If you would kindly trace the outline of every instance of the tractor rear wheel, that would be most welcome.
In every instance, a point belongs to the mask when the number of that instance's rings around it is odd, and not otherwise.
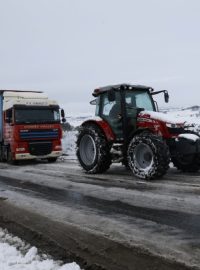
[[[160,178],[165,175],[169,167],[170,160],[170,156],[169,151],[167,144],[163,141],[161,137],[155,135],[150,133],[143,133],[145,134],[136,135],[131,141],[128,148],[128,154],[127,152],[129,166],[135,176],[145,179],[155,179]]]
[[[111,161],[110,146],[103,133],[100,128],[96,125],[95,124],[91,125],[86,125],[82,127],[81,128],[78,135],[77,142],[77,157],[80,164],[87,173],[93,174],[98,173],[102,173],[109,169],[110,165],[111,165],[112,161]]]

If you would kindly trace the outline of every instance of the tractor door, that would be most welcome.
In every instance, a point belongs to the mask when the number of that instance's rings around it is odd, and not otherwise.
[[[106,93],[102,94],[101,99],[101,117],[109,124],[113,131],[117,139],[123,139],[122,117],[121,108],[121,97],[119,92],[117,90],[115,93],[115,98],[113,101],[109,101],[108,94],[109,93]]]
[[[126,123],[125,123],[127,135],[129,138],[130,134],[131,134],[136,131],[137,127],[137,120],[138,108],[136,102],[136,97],[133,91],[126,91],[125,94],[125,106],[126,110],[125,115],[125,119],[124,119]]]

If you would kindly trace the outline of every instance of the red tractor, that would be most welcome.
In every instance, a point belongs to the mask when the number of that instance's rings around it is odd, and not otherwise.
[[[121,84],[121,85],[108,86],[100,88],[94,90],[93,95],[96,99],[90,103],[96,106],[96,117],[83,123],[80,128],[77,141],[77,156],[80,164],[86,172],[91,174],[102,173],[109,169],[110,165],[115,162],[120,162],[131,169],[134,175],[140,178],[149,179],[161,178],[168,171],[170,160],[179,169],[183,171],[194,172],[199,170],[200,166],[200,137],[193,132],[190,132],[184,123],[175,121],[169,118],[166,114],[158,112],[158,108],[157,103],[153,100],[153,96],[157,94],[164,93],[165,102],[169,102],[168,90],[155,91],[150,87],[134,85]]]

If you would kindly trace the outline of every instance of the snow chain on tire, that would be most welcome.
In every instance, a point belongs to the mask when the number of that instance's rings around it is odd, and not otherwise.
[[[78,160],[81,166],[86,172],[91,174],[102,173],[109,169],[110,165],[111,165],[112,161],[111,161],[110,146],[103,133],[101,130],[97,125],[93,124],[87,124],[89,125],[82,126],[79,131],[79,133],[77,137],[77,150],[76,152]]]
[[[140,178],[147,179],[154,179],[161,178],[167,171],[169,167],[170,160],[170,156],[169,149],[167,145],[162,138],[156,135],[149,133],[141,133],[143,134],[136,135],[130,142],[127,155],[128,159],[129,166],[131,169],[134,175]]]

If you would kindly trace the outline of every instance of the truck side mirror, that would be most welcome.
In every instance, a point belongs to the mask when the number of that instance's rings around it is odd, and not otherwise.
[[[170,102],[169,101],[169,96],[168,91],[165,91],[164,94],[164,98],[166,103]]]
[[[62,123],[64,123],[66,122],[65,116],[65,112],[64,109],[61,109],[61,110]]]
[[[64,109],[61,109],[61,117],[64,118],[65,116],[65,114]]]
[[[109,91],[108,92],[108,101],[111,102],[115,101],[116,97],[115,95],[115,91],[113,89]]]

